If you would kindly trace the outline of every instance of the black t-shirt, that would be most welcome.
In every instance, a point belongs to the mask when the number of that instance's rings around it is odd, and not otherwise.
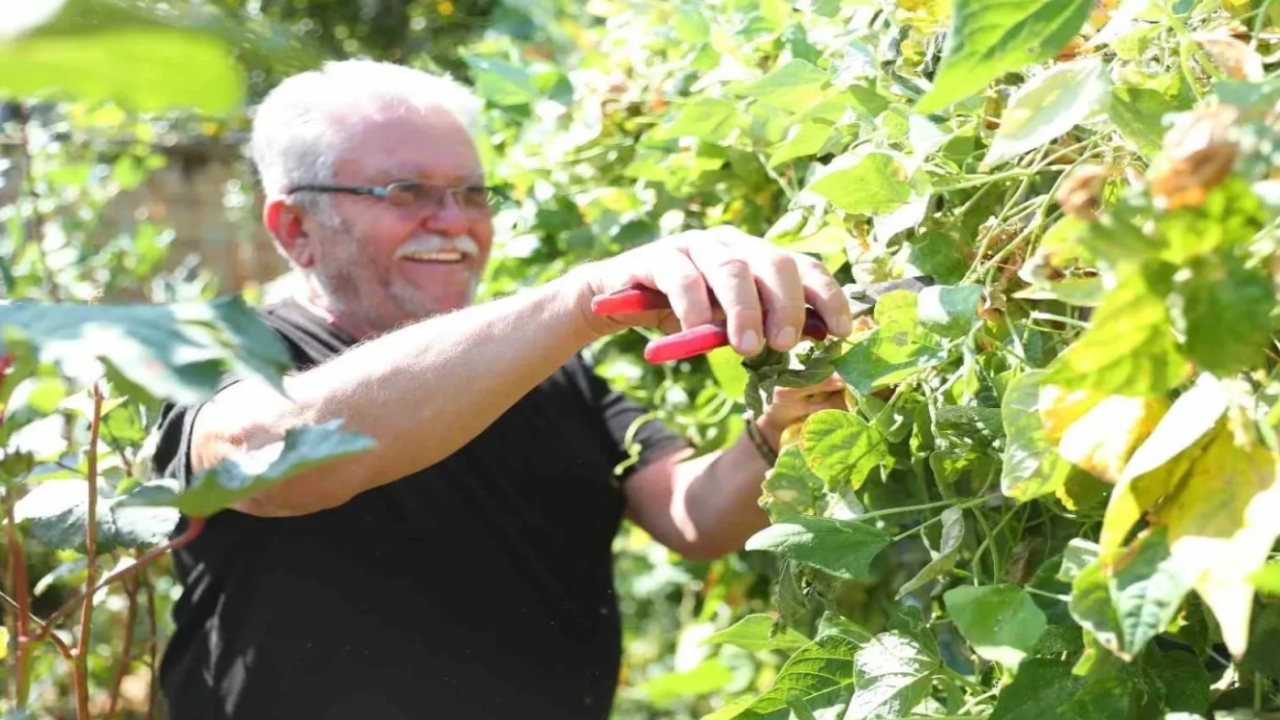
[[[185,590],[174,608],[176,630],[164,654],[160,678],[173,720],[328,718],[510,718],[601,719],[609,715],[620,663],[620,625],[612,581],[611,544],[623,516],[624,496],[614,467],[627,457],[623,437],[644,410],[607,386],[580,354],[524,397],[470,443],[436,465],[360,495],[339,507],[298,517],[259,518],[228,509],[211,517],[199,538],[175,554],[175,567]],[[291,301],[261,309],[258,314],[287,342],[298,370],[326,361],[355,343]],[[190,474],[188,448],[195,408],[167,408],[160,422],[156,470],[185,484]],[[630,472],[684,442],[658,422],[645,422],[636,436],[644,451]]]

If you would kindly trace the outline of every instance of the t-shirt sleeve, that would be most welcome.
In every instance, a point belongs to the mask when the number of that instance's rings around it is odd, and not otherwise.
[[[188,489],[191,477],[190,448],[193,424],[197,413],[203,405],[180,405],[166,404],[162,407],[155,431],[156,443],[153,458],[154,476],[173,479],[179,482],[179,488]]]
[[[586,358],[579,356],[579,368],[584,380],[591,407],[600,413],[610,452],[616,457],[620,480],[625,480],[641,468],[670,452],[691,447],[688,441],[624,393],[610,387]]]

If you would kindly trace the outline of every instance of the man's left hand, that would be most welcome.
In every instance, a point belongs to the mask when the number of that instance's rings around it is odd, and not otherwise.
[[[775,388],[772,403],[767,405],[764,412],[757,422],[764,436],[776,451],[779,447],[783,433],[795,424],[802,422],[812,414],[825,409],[848,410],[845,398],[845,381],[838,375],[834,374],[822,382],[804,388]]]

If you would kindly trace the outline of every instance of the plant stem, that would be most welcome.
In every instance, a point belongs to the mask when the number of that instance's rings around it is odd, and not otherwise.
[[[73,651],[60,637],[50,632],[47,637],[57,646],[61,655],[70,663],[73,659]],[[18,601],[4,593],[0,591],[0,602],[2,602],[8,607],[16,611],[20,611],[20,606]],[[47,624],[36,616],[28,612],[27,618],[43,630]]]
[[[37,253],[43,272],[45,288],[51,302],[60,302],[59,292],[47,259],[43,242],[44,218],[39,208],[40,197],[36,189],[33,168],[33,154],[29,143],[28,125],[30,117],[30,107],[21,104],[18,108],[19,118],[19,145],[22,151],[23,171],[23,182],[31,203],[31,229],[27,232],[22,244],[16,249],[15,258],[20,254],[26,242],[34,241],[37,249]]]
[[[15,602],[17,616],[16,620],[17,632],[15,644],[16,648],[15,656],[16,706],[21,710],[27,705],[29,684],[27,659],[28,631],[27,621],[30,614],[30,606],[24,555],[17,533],[13,505],[6,497],[5,504],[7,541],[12,569],[14,587],[17,598]]]
[[[118,666],[110,694],[106,720],[115,720],[119,696],[123,680],[130,666],[133,646],[134,626],[136,621],[138,584],[124,580],[123,584],[126,590],[128,601],[126,616],[124,620],[124,637]]]
[[[80,628],[74,663],[74,681],[76,688],[78,720],[90,720],[88,689],[88,657],[91,650],[91,628],[96,579],[97,536],[96,529],[98,444],[102,414],[103,398],[99,384],[95,383],[93,387],[93,409],[91,417],[90,438],[86,457],[87,465],[86,478],[88,489],[88,499],[86,517],[86,576],[80,623]]]
[[[886,509],[872,512],[859,516],[853,520],[859,522],[891,515],[924,510],[956,506],[963,508],[973,507],[986,501],[986,498],[971,498],[964,501],[939,501],[917,505]]]
[[[1023,587],[1023,590],[1030,594],[1034,594],[1064,602],[1070,602],[1070,597],[1055,594],[1047,592],[1028,585]]]
[[[139,581],[143,584],[147,597],[150,642],[149,646],[149,672],[148,705],[146,720],[153,720],[155,707],[155,698],[157,694],[156,678],[158,673],[157,662],[159,640],[157,636],[157,627],[155,593],[154,587],[149,578],[144,573]]]
[[[180,548],[195,539],[203,530],[204,518],[188,518],[188,528],[179,536],[162,545],[153,548],[142,555],[137,562],[117,570],[105,576],[89,594],[90,597],[102,589],[119,580],[128,576],[163,555]],[[63,616],[81,602],[83,598],[74,598],[66,603],[51,615],[48,622],[52,624],[56,619]]]

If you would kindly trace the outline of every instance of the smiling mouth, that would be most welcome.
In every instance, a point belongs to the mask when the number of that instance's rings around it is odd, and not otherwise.
[[[442,263],[449,264],[462,262],[467,256],[463,251],[453,251],[424,252],[414,253],[408,253],[401,256],[401,259],[413,262],[428,263]]]

